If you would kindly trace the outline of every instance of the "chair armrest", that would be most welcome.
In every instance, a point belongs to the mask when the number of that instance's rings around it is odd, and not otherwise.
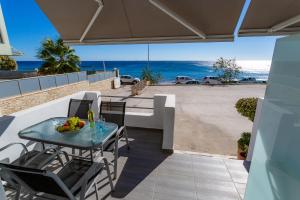
[[[118,130],[116,134],[116,140],[118,138],[119,140],[119,135],[124,131],[125,127],[126,126],[121,126]]]
[[[15,145],[19,145],[23,147],[23,148],[26,152],[27,154],[29,152],[26,146],[22,143],[11,143],[7,145],[1,148],[0,147],[0,152],[7,149],[8,148]]]

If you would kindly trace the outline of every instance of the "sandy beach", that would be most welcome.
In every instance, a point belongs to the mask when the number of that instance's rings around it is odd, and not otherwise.
[[[266,89],[266,85],[260,84],[254,85],[241,85],[219,86],[160,86],[150,86],[146,88],[141,96],[151,97],[155,94],[160,94],[164,93],[176,95],[176,111],[175,134],[175,149],[178,150],[191,151],[205,153],[228,155],[236,155],[236,142],[242,132],[251,132],[252,126],[252,122],[246,118],[237,113],[235,108],[235,104],[238,99],[245,97],[263,97]],[[151,107],[153,106],[151,101],[128,99],[127,102],[129,106],[142,106]],[[130,93],[130,85],[119,89],[107,92],[107,94],[114,95],[128,96]],[[151,112],[151,110],[145,110],[142,112]]]

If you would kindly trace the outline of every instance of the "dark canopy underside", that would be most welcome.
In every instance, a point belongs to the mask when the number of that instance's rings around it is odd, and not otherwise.
[[[234,31],[244,4],[244,0],[153,0],[169,12],[169,14],[156,6],[149,0],[103,0],[103,7],[86,33],[87,27],[100,5],[94,0],[35,0],[56,28],[64,40],[69,43],[78,44],[132,43],[176,42],[224,41],[233,40]],[[178,19],[184,22],[189,28],[178,21]],[[177,20],[170,16],[170,13],[176,16]],[[198,33],[203,33],[204,37],[200,37]],[[84,31],[86,34],[83,38]],[[197,31],[192,31],[191,28]]]
[[[252,0],[239,32],[239,36],[252,36],[263,35],[286,35],[294,33],[300,32],[300,0]]]

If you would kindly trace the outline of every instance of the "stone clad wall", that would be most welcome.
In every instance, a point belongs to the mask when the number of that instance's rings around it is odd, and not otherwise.
[[[8,115],[19,111],[51,101],[62,97],[76,93],[82,91],[100,91],[107,90],[112,88],[112,84],[113,78],[105,80],[96,82],[91,84],[87,81],[82,81],[77,83],[65,85],[63,86],[45,90],[29,93],[18,96],[0,99],[0,116],[4,115]]]

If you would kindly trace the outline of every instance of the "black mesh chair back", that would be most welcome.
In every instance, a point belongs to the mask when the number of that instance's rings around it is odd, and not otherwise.
[[[119,127],[124,126],[125,114],[126,102],[115,102],[105,101],[101,101],[100,112],[100,120],[101,118],[105,119],[106,122],[111,122],[117,124]]]
[[[70,99],[68,114],[68,117],[79,117],[81,119],[88,119],[88,112],[91,108],[93,101],[94,100],[84,100],[74,99]]]
[[[9,176],[12,182],[16,182],[18,185],[22,186],[31,191],[36,192],[43,192],[49,194],[55,195],[68,198],[69,197],[67,193],[62,188],[58,180],[56,180],[55,175],[53,177],[49,175],[49,173],[45,170],[34,169],[30,168],[24,167],[8,164],[0,163],[0,166],[1,174],[5,174]]]

